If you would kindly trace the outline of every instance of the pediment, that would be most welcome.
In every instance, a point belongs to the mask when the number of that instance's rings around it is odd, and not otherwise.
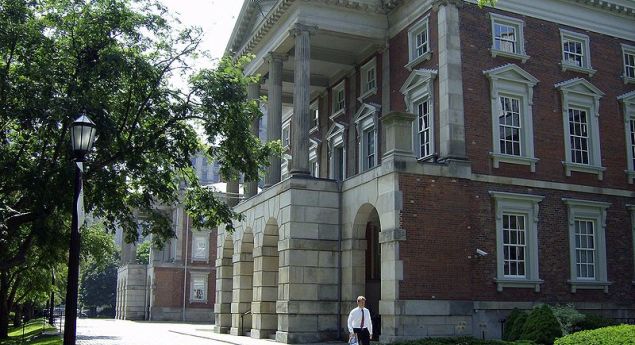
[[[429,69],[418,69],[411,72],[411,73],[404,83],[400,90],[401,93],[404,94],[408,93],[409,91],[423,84],[435,79],[438,73],[437,70]]]
[[[370,103],[362,103],[361,107],[359,109],[356,113],[354,117],[354,122],[357,122],[367,117],[367,116],[371,116],[375,114],[378,114],[381,108],[381,106],[376,104]]]
[[[263,21],[266,16],[276,2],[275,0],[260,0],[258,1],[246,0],[243,4],[226,49],[235,52],[239,51],[247,42]]]
[[[635,90],[629,92],[624,94],[617,97],[618,101],[625,104],[635,104]]]
[[[605,95],[604,93],[588,81],[582,78],[575,78],[555,84],[555,86],[558,90],[583,94],[592,95],[596,97],[600,97]]]
[[[490,79],[501,79],[513,81],[520,82],[533,85],[537,84],[539,80],[526,71],[521,68],[515,64],[508,64],[488,70],[482,72]]]
[[[344,125],[338,122],[333,122],[333,123],[329,129],[326,136],[329,139],[339,134],[343,133],[343,131],[345,127]]]

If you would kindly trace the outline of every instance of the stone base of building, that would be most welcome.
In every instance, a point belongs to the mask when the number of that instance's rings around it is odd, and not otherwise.
[[[151,317],[152,321],[183,321],[183,311],[181,308],[153,307],[151,307]],[[214,314],[212,308],[190,308],[185,311],[185,322],[197,322],[214,323]]]

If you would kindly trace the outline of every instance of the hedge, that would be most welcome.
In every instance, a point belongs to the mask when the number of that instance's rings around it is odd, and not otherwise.
[[[613,345],[617,344],[624,345],[635,345],[635,325],[620,325],[618,326],[613,326],[592,330],[587,330],[574,333],[556,340],[554,345],[576,345],[580,344],[597,345]]]

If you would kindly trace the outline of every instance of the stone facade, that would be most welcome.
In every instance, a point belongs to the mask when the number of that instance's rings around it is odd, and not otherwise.
[[[501,338],[502,321],[514,307],[529,309],[540,303],[572,303],[580,310],[623,320],[635,318],[635,207],[634,176],[635,81],[624,54],[635,54],[635,7],[618,0],[582,5],[570,0],[535,0],[530,8],[521,0],[499,0],[495,8],[479,8],[471,1],[281,1],[246,2],[227,49],[237,56],[249,52],[256,56],[245,72],[262,75],[263,85],[250,85],[249,94],[268,95],[267,139],[289,141],[286,159],[273,159],[265,177],[265,189],[234,206],[245,218],[234,223],[235,233],[218,230],[216,256],[215,331],[294,344],[346,338],[346,318],[358,295],[365,295],[380,342],[435,336],[469,335],[490,338]],[[289,121],[289,135],[280,129]]]

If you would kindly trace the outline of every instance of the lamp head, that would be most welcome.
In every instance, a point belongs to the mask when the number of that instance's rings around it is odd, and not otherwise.
[[[96,129],[96,125],[85,114],[81,114],[71,125],[71,142],[74,155],[77,161],[83,161],[86,153],[89,152],[93,145],[95,139]]]

